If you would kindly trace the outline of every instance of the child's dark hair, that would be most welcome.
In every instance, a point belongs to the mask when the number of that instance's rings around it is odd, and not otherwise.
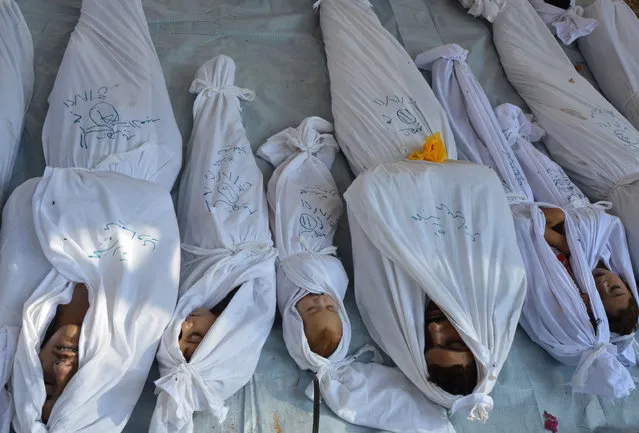
[[[639,317],[639,307],[636,300],[631,295],[627,306],[617,311],[615,315],[608,315],[608,319],[610,331],[622,335],[628,335],[635,331]]]

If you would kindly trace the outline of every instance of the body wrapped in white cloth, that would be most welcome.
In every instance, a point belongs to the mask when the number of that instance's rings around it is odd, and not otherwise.
[[[272,212],[272,225],[279,258],[277,273],[277,300],[283,323],[284,340],[289,352],[300,368],[313,371],[317,375],[323,400],[333,411],[348,422],[394,432],[426,432],[429,419],[443,418],[437,409],[432,407],[400,371],[379,364],[381,357],[373,346],[366,346],[348,358],[351,335],[351,326],[343,301],[348,285],[348,278],[332,244],[342,210],[342,200],[329,170],[339,146],[332,136],[332,124],[320,118],[308,118],[297,128],[289,128],[271,137],[258,151],[258,155],[277,166],[268,186],[268,199]],[[376,362],[368,363],[356,362],[357,357],[372,350]],[[313,399],[312,383],[305,393]],[[441,432],[449,431],[447,427],[442,427]]]
[[[372,337],[417,387],[431,400],[455,412],[467,412],[469,418],[485,421],[493,405],[490,393],[510,349],[525,296],[525,271],[516,243],[515,232],[505,196],[497,176],[489,168],[462,162],[450,161],[440,164],[417,161],[402,161],[380,166],[359,176],[346,193],[353,246],[356,300],[364,321]],[[451,395],[430,381],[425,356],[425,311],[428,298],[437,305],[454,326],[473,355],[477,366],[477,384],[468,396]]]
[[[182,140],[176,124],[159,60],[152,42],[140,0],[84,0],[80,19],[71,37],[49,99],[50,108],[43,129],[43,146],[47,167],[78,167],[124,172],[132,176],[150,180],[170,190],[181,167]]]
[[[635,128],[639,128],[639,51],[636,46],[639,36],[639,19],[630,7],[622,0],[598,0],[584,9],[584,17],[595,19],[600,23],[599,27],[588,36],[578,40],[579,47],[590,69],[596,78],[602,92],[611,103],[633,124]]]
[[[15,160],[17,155],[23,127],[23,120],[32,95],[34,80],[33,57],[33,44],[29,30],[18,6],[14,0],[0,0],[0,65],[0,126],[0,190],[0,208],[4,203]]]
[[[331,84],[332,108],[335,124],[336,137],[353,171],[356,175],[379,164],[404,159],[412,152],[420,149],[425,137],[439,131],[451,159],[456,157],[454,141],[446,116],[425,80],[399,42],[382,26],[369,3],[363,0],[323,0],[320,4],[320,20],[326,52]]]
[[[276,304],[275,281],[275,252],[269,231],[268,212],[262,175],[256,163],[242,123],[240,99],[253,100],[254,92],[234,87],[235,63],[227,56],[219,56],[203,65],[197,72],[189,91],[197,95],[194,105],[194,124],[189,161],[181,182],[178,203],[178,217],[182,237],[183,265],[181,273],[180,298],[172,318],[163,336],[157,356],[161,377],[156,383],[158,399],[151,423],[150,432],[184,433],[193,432],[193,412],[209,411],[222,423],[227,411],[224,401],[235,393],[251,379],[274,319]],[[199,316],[211,316],[212,323],[195,335],[200,320]],[[221,312],[214,309],[226,298],[225,307]]]
[[[547,132],[545,143],[553,160],[558,163],[581,190],[592,200],[609,200],[613,203],[612,212],[620,217],[626,229],[636,276],[639,266],[639,201],[639,132],[598,92],[584,79],[579,76],[553,37],[527,0],[511,0],[493,24],[493,37],[501,62],[510,81],[532,110],[540,125]]]
[[[607,383],[629,378],[628,373],[615,358],[615,348],[609,344],[610,337],[607,329],[596,329],[590,323],[588,312],[579,294],[581,290],[594,297],[592,310],[597,319],[606,318],[590,272],[597,264],[590,267],[582,250],[571,255],[573,278],[560,262],[545,238],[546,220],[541,208],[561,206],[585,206],[589,203],[576,187],[565,198],[544,172],[531,173],[530,165],[544,165],[543,155],[522,138],[523,134],[539,139],[544,131],[531,124],[516,106],[503,106],[498,109],[499,121],[493,111],[483,90],[465,62],[466,51],[455,45],[446,45],[417,56],[417,64],[433,70],[433,91],[443,103],[455,133],[459,154],[473,162],[489,166],[499,173],[511,198],[511,208],[514,216],[520,249],[526,265],[528,289],[521,319],[522,325],[533,340],[562,362],[578,366],[573,383],[575,390],[614,396],[626,395],[633,382],[624,383],[621,390],[608,387]],[[597,246],[579,244],[573,239],[583,239],[576,231],[569,215],[566,219],[566,236],[573,250],[584,246],[594,250]],[[520,151],[535,182],[532,189],[512,147]],[[619,245],[622,251],[629,261],[626,245]],[[551,161],[546,158],[548,169],[562,170],[558,167],[550,167]],[[613,367],[609,369],[597,369],[601,364]],[[532,199],[542,200],[547,203],[535,203]],[[563,181],[564,191],[569,186]],[[537,191],[541,197],[533,196]]]
[[[47,432],[117,432],[123,429],[143,388],[161,335],[170,318],[177,296],[179,272],[179,235],[171,198],[166,190],[150,183],[114,173],[88,171],[84,169],[47,169],[42,179],[29,181],[17,188],[8,201],[2,233],[2,251],[0,258],[2,312],[0,316],[3,342],[1,365],[6,370],[15,354],[11,383],[15,408],[13,423],[16,433]],[[79,368],[55,402],[46,425],[40,420],[44,401],[49,399],[50,381],[46,384],[42,374],[51,368],[39,355],[51,321],[60,305],[69,303],[76,283],[82,283],[87,288],[89,307],[82,323],[78,345]]]
[[[624,303],[634,298],[636,306],[637,291],[624,230],[619,218],[605,213],[605,204],[592,204],[559,166],[534,147],[529,141],[541,138],[543,131],[530,122],[518,107],[506,104],[495,109],[497,116],[531,186],[538,201],[562,208],[566,218],[566,235],[571,251],[568,268],[563,263],[560,267],[563,276],[568,269],[573,285],[566,286],[566,292],[572,297],[577,290],[581,295],[581,304],[570,314],[567,310],[573,310],[563,296],[542,297],[544,284],[536,284],[534,293],[539,296],[536,309],[531,313],[525,304],[522,317],[526,317],[530,332],[534,334],[545,327],[552,336],[542,332],[536,337],[543,339],[549,353],[562,362],[578,366],[573,381],[574,390],[621,398],[625,396],[634,388],[633,381],[620,364],[631,365],[635,362],[634,349],[631,345],[635,334],[628,329],[623,337],[609,331],[619,326],[608,311],[609,293],[601,289],[597,269],[604,268],[622,278],[624,289]],[[544,226],[548,223],[538,212],[530,228],[538,236],[543,237]],[[552,314],[555,310],[554,303],[560,303],[563,316],[544,319],[545,325],[538,328],[538,317]],[[590,324],[582,318],[583,331],[578,333],[578,316],[584,316],[583,304],[587,306],[586,311]],[[588,334],[592,328],[596,333],[595,338],[583,339],[584,331]],[[538,270],[529,279],[542,280]],[[574,354],[589,347],[578,358]],[[562,278],[553,278],[560,285]],[[618,361],[612,359],[616,354]]]

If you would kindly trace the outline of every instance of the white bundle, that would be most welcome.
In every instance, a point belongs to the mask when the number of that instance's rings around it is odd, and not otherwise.
[[[569,45],[579,38],[589,35],[600,25],[596,19],[583,18],[584,10],[581,6],[575,6],[575,0],[570,0],[570,5],[568,9],[563,9],[557,6],[547,3],[543,0],[528,0],[543,21],[551,31],[564,45]]]
[[[170,190],[181,167],[182,142],[173,113],[160,63],[151,39],[142,5],[140,0],[83,0],[81,16],[70,40],[49,99],[50,108],[43,128],[43,146],[47,165],[55,167],[80,167],[121,172],[157,183]]]
[[[620,217],[627,231],[630,250],[636,274],[639,270],[639,132],[598,92],[584,79],[580,77],[559,46],[527,0],[511,0],[493,26],[494,41],[507,76],[518,92],[527,103],[547,135],[545,142],[552,158],[565,170],[568,175],[591,200],[610,200],[613,204],[613,212]]]
[[[0,209],[4,202],[4,195],[7,191],[22,134],[23,120],[32,95],[34,80],[33,57],[33,46],[31,35],[17,3],[13,0],[0,0],[0,65],[0,123],[2,127],[0,131]]]
[[[373,352],[378,363],[382,358],[372,346],[366,346],[352,356],[347,357],[351,336],[351,326],[343,301],[348,285],[348,278],[339,259],[333,256],[335,252],[332,242],[342,210],[342,201],[329,170],[338,147],[332,135],[332,124],[322,119],[314,117],[304,120],[298,128],[289,128],[270,138],[258,151],[258,155],[277,167],[269,183],[268,198],[272,211],[272,224],[279,257],[277,289],[278,304],[283,323],[284,340],[290,354],[301,369],[313,371],[319,379],[320,391],[325,403],[337,414],[348,422],[394,432],[427,432],[426,426],[434,419],[445,419],[408,380],[401,372],[379,364],[354,362],[359,356],[369,351]],[[335,301],[342,324],[342,337],[336,350],[326,358],[312,351],[305,334],[302,319],[296,307],[298,300],[309,294],[327,294]],[[305,393],[313,399],[313,388],[311,383]],[[442,427],[441,432],[449,432],[448,427]]]
[[[618,218],[605,213],[600,204],[592,205],[560,167],[530,144],[540,138],[542,133],[518,107],[505,104],[495,110],[506,135],[516,151],[517,156],[538,200],[562,207],[566,216],[566,234],[572,254],[570,262],[579,286],[570,283],[572,278],[566,278],[566,272],[544,241],[545,218],[537,210],[521,207],[516,223],[524,243],[529,237],[537,237],[528,248],[536,247],[538,257],[529,259],[531,289],[522,314],[524,326],[534,340],[539,342],[556,358],[562,362],[578,366],[573,381],[574,390],[621,398],[634,388],[627,372],[612,357],[618,352],[620,361],[630,363],[635,356],[630,345],[633,335],[613,338],[600,323],[606,322],[599,295],[593,288],[592,271],[601,259],[609,269],[625,278],[633,295],[637,300],[637,293],[623,228]],[[574,297],[580,289],[588,294],[597,329],[592,328],[580,296]],[[529,214],[533,217],[532,223],[524,220]],[[607,341],[615,342],[617,349],[613,348]]]
[[[255,370],[261,350],[272,327],[276,305],[275,280],[275,255],[268,224],[268,209],[264,192],[262,173],[257,166],[243,126],[239,99],[253,100],[254,92],[234,87],[235,65],[230,57],[220,56],[203,65],[197,72],[189,92],[197,95],[194,105],[194,124],[190,147],[190,159],[181,181],[178,202],[178,213],[184,252],[179,301],[162,339],[157,357],[162,377],[156,381],[158,399],[151,423],[150,432],[188,433],[193,431],[193,412],[209,411],[222,423],[227,413],[224,401],[234,394],[250,380]],[[208,331],[187,363],[178,344],[182,322],[197,307],[210,309],[224,299],[234,288],[239,288],[228,305]]]
[[[359,176],[346,193],[353,246],[356,300],[364,322],[373,338],[407,376],[429,399],[455,412],[467,412],[470,419],[485,420],[494,405],[490,395],[511,346],[525,295],[525,270],[517,247],[512,218],[499,180],[493,171],[483,166],[454,161],[438,164],[419,161],[402,161],[380,166]],[[424,354],[425,344],[424,316],[427,297],[440,307],[474,355],[478,369],[478,382],[472,394],[463,397],[452,395],[430,382]]]
[[[461,5],[465,8],[469,9],[468,13],[475,17],[483,16],[488,22],[493,22],[505,6],[507,0],[459,0]]]
[[[455,44],[448,44],[418,55],[415,61],[419,68],[432,71],[432,82],[433,90],[448,115],[450,124],[455,136],[458,152],[461,159],[488,166],[499,174],[509,195],[510,201],[532,201],[532,193],[520,166],[496,118],[489,101],[481,86],[465,61],[468,51]]]
[[[424,139],[433,133],[440,132],[450,158],[456,158],[455,143],[445,114],[428,85],[410,57],[401,45],[382,25],[366,0],[322,0],[320,7],[320,20],[326,52],[331,85],[332,107],[335,123],[336,137],[353,171],[356,175],[379,164],[404,159],[413,151],[421,150]]]
[[[179,235],[171,198],[166,190],[150,183],[113,173],[91,172],[84,169],[47,169],[42,179],[27,182],[17,189],[9,200],[2,232],[3,249],[0,258],[1,296],[3,300],[2,329],[10,331],[3,336],[14,336],[21,331],[15,350],[11,387],[16,411],[12,422],[16,433],[118,432],[123,429],[143,388],[161,335],[170,318],[177,297],[179,270]],[[79,368],[53,407],[46,426],[40,421],[45,389],[42,366],[38,355],[46,333],[58,305],[69,303],[75,282],[82,282],[88,290],[90,306],[82,323],[79,348]],[[6,367],[12,354],[3,346],[2,363]]]
[[[622,0],[596,0],[593,4],[584,9],[584,16],[595,19],[601,24],[589,37],[579,39],[579,47],[606,98],[633,124],[635,128],[639,128],[639,52],[635,46],[639,38],[639,20],[633,10]]]

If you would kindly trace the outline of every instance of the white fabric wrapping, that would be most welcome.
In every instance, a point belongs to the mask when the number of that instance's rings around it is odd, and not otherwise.
[[[583,304],[573,312],[571,303],[559,304],[553,293],[574,292],[579,301],[578,290],[567,273],[543,238],[545,220],[537,205],[532,203],[535,190],[530,187],[509,141],[519,136],[513,123],[524,119],[517,116],[504,116],[509,122],[510,131],[502,132],[502,127],[493,111],[483,90],[464,61],[466,51],[455,45],[445,45],[418,56],[416,61],[419,66],[427,66],[432,64],[434,92],[443,103],[455,133],[459,154],[467,158],[472,162],[491,166],[499,173],[508,190],[518,195],[521,203],[512,205],[520,250],[526,264],[528,288],[521,320],[522,325],[531,337],[562,362],[576,365],[583,354],[586,360],[578,366],[575,376],[575,390],[602,393],[611,393],[599,385],[598,378],[603,374],[596,368],[590,368],[591,363],[615,362],[607,351],[588,357],[590,353],[598,350],[601,343],[607,343],[608,339],[595,339],[593,327],[588,325],[592,334],[590,340],[584,341],[581,329],[574,336],[571,330],[577,330],[580,324],[589,322],[588,315]],[[580,280],[588,281],[590,290],[596,292],[588,263],[583,254],[577,254],[572,257],[581,271]],[[535,221],[541,217],[541,231],[535,229]],[[528,125],[527,132],[539,132]],[[556,314],[567,314],[565,318],[555,318]],[[617,365],[617,370],[627,373],[621,366]],[[604,312],[596,317],[606,317]],[[511,203],[518,203],[515,196]]]
[[[182,140],[176,124],[160,64],[152,42],[140,0],[83,0],[80,20],[71,36],[49,99],[50,109],[45,120],[43,135],[44,154],[47,165],[55,167],[80,167],[121,172],[158,183],[170,190],[181,167]]]
[[[39,242],[33,227],[32,197],[39,180],[33,179],[19,186],[9,198],[4,208],[2,217],[3,223],[0,233],[0,282],[0,300],[0,365],[0,433],[8,433],[12,415],[12,396],[5,388],[9,381],[13,365],[15,350],[22,322],[22,308],[26,301],[50,269],[50,265],[41,250]],[[29,272],[21,271],[29,268]],[[29,231],[24,229],[30,227]]]
[[[604,204],[591,204],[578,187],[568,178],[563,169],[534,147],[530,142],[539,140],[543,134],[543,130],[530,121],[530,117],[525,115],[520,108],[509,104],[504,104],[494,109],[508,139],[514,146],[516,154],[536,197],[540,201],[554,204],[562,207],[571,217],[576,229],[578,242],[585,255],[587,268],[591,270],[597,266],[599,261],[603,261],[609,269],[623,277],[634,297],[638,299],[636,283],[632,270],[625,233],[619,219],[606,213]],[[634,334],[626,336],[611,335],[611,342],[616,345],[620,361],[625,365],[634,365],[636,361],[632,343]]]
[[[570,7],[566,10],[548,3],[543,0],[529,0],[530,3],[553,34],[566,45],[573,43],[577,39],[590,34],[597,28],[599,23],[596,19],[584,18],[584,9],[580,6],[575,6],[575,0],[570,0]]]
[[[485,420],[494,404],[489,396],[511,346],[525,295],[525,271],[516,243],[515,232],[507,203],[500,182],[493,171],[483,166],[454,161],[438,164],[419,161],[402,161],[380,166],[359,176],[346,193],[353,246],[356,300],[364,322],[373,338],[417,387],[431,400],[455,412],[467,412],[470,419]],[[439,306],[459,332],[478,363],[478,383],[472,394],[463,397],[450,395],[429,381],[425,357],[424,317],[427,297]]]
[[[451,126],[454,133],[459,157],[468,161],[485,165],[491,168],[499,174],[511,201],[533,201],[533,195],[520,166],[497,120],[486,95],[465,61],[468,51],[455,44],[441,46],[417,56],[415,62],[419,68],[432,71],[432,89],[448,115]]]
[[[257,166],[242,123],[240,99],[253,100],[253,91],[234,87],[235,63],[224,55],[206,62],[197,72],[189,92],[197,95],[194,104],[194,122],[189,161],[181,181],[178,202],[178,217],[182,236],[183,262],[180,287],[180,299],[162,339],[157,356],[161,377],[156,382],[158,399],[151,423],[150,433],[187,433],[193,431],[193,412],[208,411],[223,423],[227,410],[223,402],[251,380],[262,349],[273,323],[276,305],[275,280],[275,255],[268,224],[268,209],[264,192],[262,173]],[[237,287],[238,291],[207,333],[188,363],[180,350],[178,343],[182,322],[197,307],[211,309]]]
[[[171,198],[167,191],[153,184],[112,173],[88,171],[84,169],[47,169],[41,181],[29,181],[15,191],[9,201],[6,224],[3,228],[3,247],[0,272],[4,281],[3,308],[14,309],[9,325],[14,325],[21,314],[22,329],[17,344],[11,383],[16,411],[12,422],[16,433],[118,432],[123,429],[143,388],[161,335],[170,318],[177,297],[179,274],[179,234]],[[72,282],[83,282],[88,289],[90,306],[82,325],[79,351],[80,367],[54,406],[46,426],[39,421],[45,394],[44,381],[38,353],[49,324],[55,314],[57,305],[69,302],[73,291]]]
[[[330,78],[333,115],[335,119],[336,137],[355,175],[378,164],[404,159],[413,151],[421,150],[424,139],[435,132],[440,132],[450,158],[456,159],[455,143],[446,116],[432,91],[402,46],[382,25],[369,4],[363,0],[323,0],[320,6],[320,21],[325,45]]]
[[[639,20],[633,10],[622,0],[598,0],[584,10],[584,16],[598,20],[600,25],[594,32],[587,37],[579,39],[579,47],[590,69],[596,78],[601,90],[606,97],[635,127],[639,129],[639,51],[636,46],[639,36]]]
[[[34,80],[33,57],[33,46],[31,35],[17,3],[13,0],[0,0],[0,148],[0,206],[4,205],[4,196],[6,192],[21,139],[23,126],[23,119],[30,101],[33,89]],[[2,411],[2,405],[0,401],[0,414]],[[0,432],[3,431],[0,423]]]
[[[426,400],[423,394],[399,371],[379,364],[382,356],[371,346],[366,346],[352,356],[347,357],[351,336],[351,325],[342,301],[348,286],[348,278],[340,261],[332,255],[335,251],[332,242],[342,210],[342,201],[329,170],[338,146],[332,135],[332,124],[322,119],[315,117],[304,120],[298,128],[289,128],[271,137],[258,151],[258,155],[277,167],[269,183],[268,199],[272,212],[272,225],[279,258],[277,277],[277,300],[283,323],[284,340],[290,354],[301,369],[313,371],[319,379],[321,395],[328,407],[348,422],[393,432],[427,432],[426,425],[436,418],[443,425],[435,431],[452,432],[443,413]],[[297,302],[308,293],[329,294],[339,306],[339,315],[342,322],[342,338],[336,351],[327,358],[312,352],[305,335],[301,317],[296,307]],[[375,363],[366,364],[354,361],[361,355],[373,351]],[[305,393],[313,398],[312,382]]]
[[[506,0],[459,0],[463,7],[469,9],[468,13],[476,17],[482,16],[483,17],[490,22],[494,21],[498,15],[503,9],[506,3]]]
[[[613,204],[612,212],[620,217],[627,231],[628,242],[636,276],[639,269],[639,132],[598,92],[584,79],[580,77],[546,27],[527,0],[511,0],[493,25],[493,37],[501,62],[510,81],[529,106],[547,135],[545,142],[553,160],[561,166],[567,174],[591,200],[610,200]]]

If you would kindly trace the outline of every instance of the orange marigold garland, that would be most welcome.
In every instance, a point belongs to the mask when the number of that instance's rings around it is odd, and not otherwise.
[[[422,151],[416,151],[410,154],[408,158],[410,160],[419,160],[430,161],[439,163],[444,162],[447,158],[447,153],[439,131],[433,134],[425,138]]]

